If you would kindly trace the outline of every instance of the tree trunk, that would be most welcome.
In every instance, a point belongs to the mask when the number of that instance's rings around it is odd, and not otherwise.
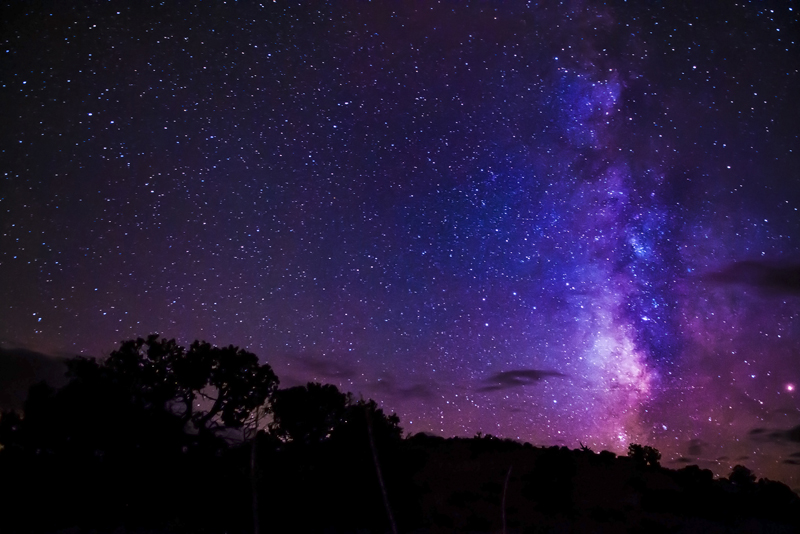
[[[503,534],[506,534],[506,501],[507,489],[512,467],[510,466],[507,473],[504,484],[502,498],[502,508],[501,512],[502,516],[502,530]]]
[[[258,432],[258,409],[256,409],[255,424],[255,432],[252,437],[250,463],[251,490],[252,494],[253,534],[260,534],[259,514],[258,491],[258,483],[256,473],[257,438]]]
[[[381,488],[384,504],[393,534],[399,533],[393,516],[383,478],[373,437],[372,420],[369,408],[365,407],[365,412],[367,420],[368,434],[370,445],[379,483]]]

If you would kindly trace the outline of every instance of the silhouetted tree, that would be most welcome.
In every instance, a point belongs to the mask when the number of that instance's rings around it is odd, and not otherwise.
[[[337,433],[340,440],[361,440],[361,436],[367,436],[367,422],[371,420],[373,436],[376,444],[380,446],[399,441],[402,436],[402,430],[399,418],[396,414],[386,415],[373,399],[361,400],[349,404],[345,413],[343,424],[339,429]]]
[[[68,530],[87,532],[259,532],[259,525],[276,532],[368,532],[445,530],[449,531],[534,530],[660,531],[651,527],[663,519],[676,529],[723,525],[744,521],[780,532],[799,532],[800,498],[785,485],[756,477],[750,470],[738,464],[727,479],[714,479],[711,472],[692,465],[678,471],[659,468],[660,453],[653,447],[631,444],[626,459],[605,451],[595,455],[587,446],[573,452],[565,447],[538,448],[489,435],[468,439],[445,439],[419,434],[403,441],[398,416],[388,415],[372,400],[357,400],[332,385],[310,384],[279,390],[277,377],[252,354],[232,346],[220,348],[196,341],[187,350],[173,341],[154,336],[125,342],[104,361],[78,357],[67,362],[69,381],[57,390],[43,383],[31,387],[22,414],[7,411],[0,418],[0,502],[3,532],[54,532]]]
[[[258,362],[257,356],[235,347],[214,347],[204,342],[194,342],[188,351],[173,341],[154,336],[125,342],[104,361],[80,357],[67,361],[69,382],[58,390],[41,383],[32,387],[23,408],[24,416],[6,412],[0,421],[1,465],[25,466],[4,471],[6,485],[12,473],[18,488],[9,498],[21,511],[26,503],[45,502],[50,512],[34,521],[62,521],[61,527],[109,522],[164,524],[182,517],[181,521],[202,521],[209,526],[222,516],[224,502],[231,511],[247,498],[236,499],[237,492],[247,494],[246,480],[235,481],[238,472],[225,464],[226,439],[255,421],[255,411],[266,411],[279,381],[269,366]],[[211,488],[197,494],[188,488],[201,486]],[[203,515],[188,512],[203,509]]]
[[[270,424],[270,430],[273,435],[283,441],[298,444],[311,445],[329,440],[367,444],[368,431],[366,422],[371,421],[376,442],[381,444],[401,439],[402,431],[396,414],[386,415],[376,402],[370,399],[354,401],[352,394],[340,392],[336,386],[328,384],[309,383],[305,386],[299,386],[275,391],[272,406],[273,420]]]
[[[308,383],[307,385],[278,390],[275,394],[272,407],[274,419],[270,425],[271,432],[281,440],[306,445],[320,443],[331,438],[333,432],[343,424],[348,407],[352,402],[351,395],[342,393],[334,385],[314,383]]]
[[[233,346],[217,347],[206,342],[195,341],[187,351],[173,340],[159,339],[157,335],[151,335],[146,340],[141,338],[125,342],[100,365],[110,379],[131,392],[134,401],[143,405],[170,409],[197,432],[211,432],[224,428],[240,428],[254,416],[256,409],[264,406],[276,391],[279,380],[268,364],[260,364],[256,355]]]
[[[283,517],[271,526],[278,531],[323,531],[327,529],[346,531],[360,530],[385,531],[392,527],[391,514],[400,524],[408,514],[392,497],[400,493],[409,494],[410,478],[404,470],[399,451],[402,433],[397,415],[388,415],[372,400],[354,400],[352,395],[340,392],[334,385],[310,384],[279,390],[274,394],[273,417],[269,435],[262,436],[262,473],[259,488],[263,498],[262,517]],[[310,506],[317,511],[313,514],[306,513]],[[334,490],[331,481],[337,481]]]
[[[639,444],[630,444],[628,450],[628,456],[633,460],[636,465],[643,467],[660,467],[661,453],[656,449],[650,446],[643,446]]]
[[[729,481],[743,489],[752,489],[755,487],[756,479],[756,475],[751,470],[744,466],[736,464],[729,475]]]

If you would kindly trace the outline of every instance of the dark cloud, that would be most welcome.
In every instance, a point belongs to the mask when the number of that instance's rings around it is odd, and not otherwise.
[[[740,285],[754,287],[766,293],[783,294],[800,294],[800,264],[779,264],[766,262],[746,261],[733,264],[719,271],[707,274],[704,279],[714,283],[726,285]]]
[[[797,452],[790,454],[790,457],[793,458],[800,458],[800,452]]]
[[[485,379],[482,386],[477,390],[480,392],[489,392],[536,384],[550,377],[567,377],[567,375],[554,371],[530,369],[522,369],[496,373]]]
[[[311,381],[334,384],[343,392],[351,392],[356,399],[361,396],[392,405],[400,404],[404,401],[413,400],[429,401],[435,398],[435,384],[430,383],[399,380],[391,376],[384,376],[375,380],[357,380],[363,374],[349,362],[327,358],[318,354],[313,355],[306,353],[284,353],[282,358],[291,362],[291,366],[280,371],[281,387],[304,385]]]
[[[769,442],[782,443],[787,442],[800,443],[800,425],[799,425],[789,429],[776,429],[772,430],[764,428],[753,428],[748,434],[752,440],[762,442]]]
[[[426,400],[434,398],[434,394],[430,386],[420,383],[407,385],[395,383],[393,379],[384,377],[378,380],[377,384],[371,384],[368,386],[375,396],[382,398],[407,399],[421,399]]]
[[[692,439],[689,443],[687,451],[689,455],[694,456],[702,456],[704,449],[707,444],[699,439]]]
[[[694,462],[695,461],[690,458],[689,458],[681,456],[673,462],[683,464],[689,464]]]
[[[800,443],[800,424],[790,429],[782,431],[778,431],[773,434],[777,437],[779,437],[791,442]]]
[[[357,375],[355,368],[346,362],[321,357],[317,355],[301,354],[285,354],[284,359],[292,362],[291,368],[284,371],[279,375],[283,384],[285,376],[287,384],[300,385],[310,381],[325,382],[339,382],[350,379]]]
[[[21,348],[0,348],[0,410],[15,409],[21,409],[30,386],[35,383],[45,381],[56,388],[66,383],[64,358],[52,356]]]
[[[413,398],[428,399],[433,398],[433,392],[426,386],[422,384],[416,384],[409,387],[403,388],[399,388],[398,391],[403,397],[409,398]]]
[[[783,464],[794,465],[800,465],[800,461],[795,460],[791,459],[787,459],[782,462]]]

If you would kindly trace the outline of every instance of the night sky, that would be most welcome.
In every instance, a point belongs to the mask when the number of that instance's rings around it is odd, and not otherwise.
[[[591,1],[491,2],[229,2],[6,1],[0,9],[0,387],[5,407],[18,404],[31,380],[56,376],[63,355],[105,356],[123,340],[156,332],[187,344],[197,338],[248,349],[270,364],[286,386],[319,380],[374,399],[399,415],[405,431],[467,436],[482,432],[533,443],[625,451],[629,442],[654,445],[668,468],[694,463],[724,476],[739,462],[761,475],[800,487],[800,310],[800,29],[798,2]]]

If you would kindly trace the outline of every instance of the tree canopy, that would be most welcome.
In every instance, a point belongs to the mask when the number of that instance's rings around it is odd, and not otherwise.
[[[218,347],[203,341],[194,341],[187,351],[173,340],[159,339],[156,334],[146,338],[123,342],[119,350],[112,352],[109,358],[98,364],[92,360],[111,380],[126,389],[143,407],[172,408],[186,424],[192,424],[197,431],[212,431],[221,427],[240,428],[253,416],[253,412],[269,403],[280,382],[268,364],[260,364],[256,355],[234,346]]]
[[[399,425],[399,418],[394,414],[387,417],[373,400],[354,400],[352,394],[340,392],[335,386],[329,384],[309,383],[305,386],[298,386],[276,391],[272,405],[273,417],[270,429],[274,436],[287,443],[309,445],[322,443],[329,440],[346,439],[348,434],[362,432],[371,424],[374,433],[382,439],[399,439],[402,432]]]
[[[254,354],[234,346],[218,347],[196,340],[187,350],[174,340],[152,336],[126,341],[106,359],[76,357],[66,362],[69,383],[57,390],[42,383],[32,387],[23,409],[24,417],[9,412],[0,419],[0,444],[7,448],[39,454],[74,453],[90,450],[96,457],[148,450],[182,450],[202,442],[209,443],[233,436],[233,432],[255,423],[256,410],[268,411],[279,381],[269,365],[260,363]]]

